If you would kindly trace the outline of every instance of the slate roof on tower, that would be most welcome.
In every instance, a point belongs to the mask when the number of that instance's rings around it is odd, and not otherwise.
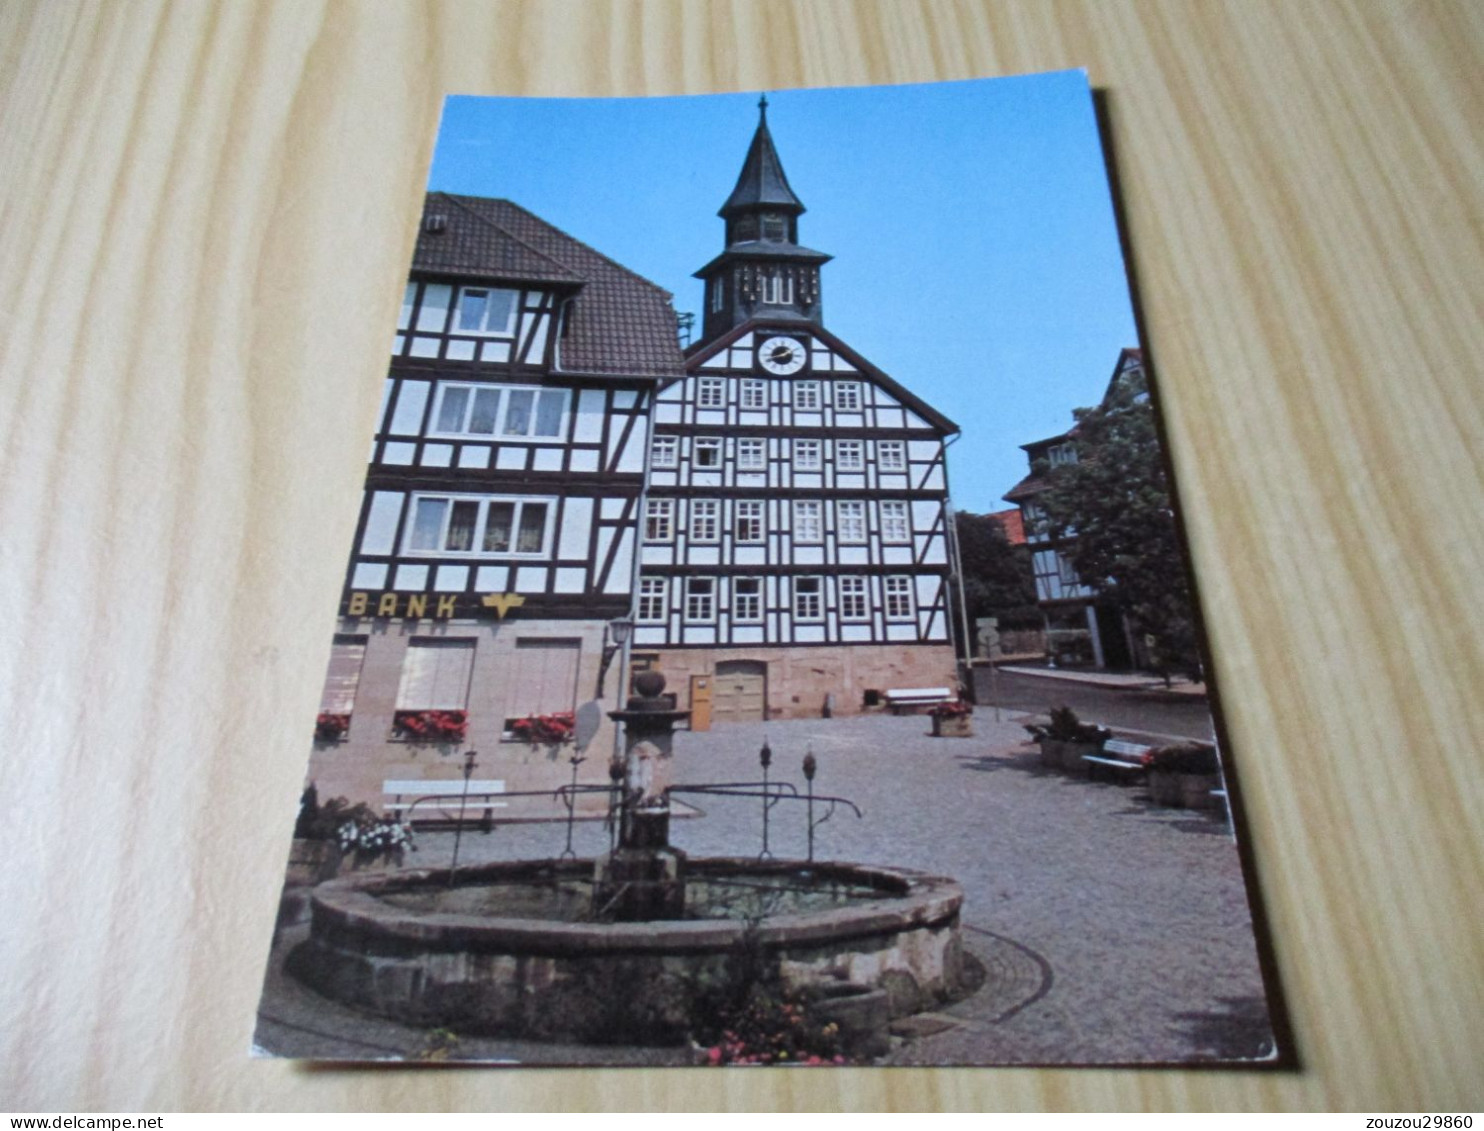
[[[576,295],[559,348],[560,372],[614,376],[675,377],[684,371],[671,294],[510,201],[437,192],[428,194],[412,265],[414,273],[473,278],[495,282],[550,284],[553,289]],[[427,223],[429,217],[442,217],[442,226]]]
[[[762,205],[777,207],[798,215],[806,210],[789,185],[768,129],[766,119],[766,98],[759,102],[760,119],[736,185],[717,215],[726,217],[732,212]]]

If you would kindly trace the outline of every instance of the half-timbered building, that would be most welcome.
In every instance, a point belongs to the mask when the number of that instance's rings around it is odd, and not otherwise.
[[[1076,536],[1054,534],[1038,496],[1050,486],[1047,471],[1078,460],[1077,426],[1067,432],[1021,445],[1030,465],[1030,473],[1002,497],[1019,507],[1025,540],[1031,552],[1037,600],[1045,619],[1048,655],[1054,664],[1103,668],[1128,668],[1139,658],[1139,649],[1131,634],[1122,609],[1079,576],[1069,557]],[[1122,349],[1103,397],[1105,403],[1120,381],[1142,375],[1143,361],[1139,348]]]
[[[823,325],[820,269],[831,257],[798,243],[798,221],[805,208],[788,183],[767,126],[766,103],[735,188],[719,212],[725,223],[725,249],[701,270],[705,309],[701,338],[687,353],[684,377],[664,384],[656,397],[633,648],[636,662],[657,664],[670,675],[670,688],[696,712],[696,723],[856,712],[892,689],[950,686],[955,675],[949,613],[950,547],[946,526],[948,487],[944,442],[958,430],[953,422],[877,368]]]
[[[465,752],[477,749],[477,781],[501,783],[506,790],[547,789],[570,778],[572,746],[543,740],[571,725],[577,751],[594,746],[586,777],[604,779],[612,729],[606,715],[622,692],[609,625],[630,615],[653,395],[658,382],[682,372],[676,320],[668,293],[508,201],[431,193],[426,204],[392,349],[310,771],[321,794],[377,803],[406,791],[391,783],[461,779]]]

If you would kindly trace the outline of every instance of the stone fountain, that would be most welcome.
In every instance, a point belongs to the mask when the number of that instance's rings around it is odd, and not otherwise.
[[[830,996],[846,989],[872,996],[883,1018],[916,1012],[958,995],[964,978],[959,919],[963,892],[953,880],[890,867],[737,857],[690,857],[669,845],[671,756],[675,725],[689,713],[668,708],[661,674],[641,673],[626,708],[611,715],[625,726],[625,755],[610,768],[616,839],[610,851],[594,860],[556,858],[362,875],[324,882],[312,894],[310,937],[289,955],[288,969],[325,996],[395,1019],[466,1032],[597,1043],[682,1041],[692,1029],[699,991],[731,976],[741,955],[773,972],[786,987]],[[691,787],[712,792],[734,787]]]

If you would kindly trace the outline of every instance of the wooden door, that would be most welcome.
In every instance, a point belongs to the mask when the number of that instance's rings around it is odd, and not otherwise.
[[[766,662],[749,660],[721,662],[717,666],[712,717],[718,723],[766,720]]]
[[[692,676],[690,682],[690,704],[691,714],[690,727],[692,731],[705,731],[710,729],[713,716],[713,704],[714,680],[708,676]]]

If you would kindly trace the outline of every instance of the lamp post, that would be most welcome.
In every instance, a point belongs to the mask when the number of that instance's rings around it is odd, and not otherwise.
[[[606,675],[615,655],[621,651],[628,640],[633,626],[633,621],[628,617],[618,617],[604,625],[604,638],[597,689],[597,698],[602,699],[605,693]]]
[[[459,853],[463,825],[466,812],[470,781],[473,771],[477,765],[476,759],[477,751],[471,749],[465,752],[465,760],[463,770],[464,786],[459,816],[455,832],[455,840],[449,872],[448,886],[453,887]]]

